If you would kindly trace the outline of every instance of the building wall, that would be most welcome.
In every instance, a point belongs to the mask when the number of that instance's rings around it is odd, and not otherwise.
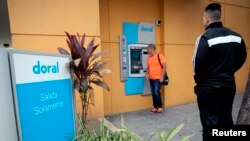
[[[202,17],[205,6],[210,3],[216,1],[204,0],[180,0],[174,1],[168,0],[164,0],[164,44],[165,54],[168,59],[167,66],[168,64],[168,72],[170,76],[171,84],[166,88],[165,95],[165,99],[166,106],[171,106],[193,102],[197,99],[193,91],[194,82],[192,74],[192,65],[191,61],[193,53],[194,48],[194,44],[197,38],[204,30],[202,23]],[[222,5],[222,21],[225,26],[234,30],[242,35],[248,47],[249,47],[250,21],[250,1],[244,0],[235,1],[231,0],[218,0]],[[246,85],[249,67],[249,56],[244,66],[236,73],[237,93],[240,94],[244,93],[245,87]],[[249,48],[246,50],[249,52]]]
[[[137,95],[125,96],[124,83],[120,81],[119,53],[119,37],[122,33],[122,22],[134,22],[136,23],[141,21],[146,22],[153,22],[161,16],[160,7],[160,0],[100,0],[100,7],[101,35],[102,49],[107,49],[108,53],[104,57],[110,60],[109,66],[112,70],[112,74],[106,75],[105,79],[111,87],[111,92],[104,92],[104,107],[106,115],[143,109],[151,107],[151,96],[145,96]],[[162,26],[156,26],[156,41],[157,47],[161,52],[163,48],[162,44],[161,31]]]
[[[65,32],[66,31],[72,34],[76,34],[77,32],[80,34],[86,34],[87,38],[87,42],[94,37],[96,39],[96,43],[100,43],[100,31],[99,8],[99,0],[56,0],[42,0],[38,1],[34,0],[8,0],[8,4],[10,19],[10,24],[12,37],[13,47],[17,49],[35,51],[41,52],[54,53],[58,54],[57,47],[62,47],[67,48]],[[90,118],[95,118],[104,116],[103,101],[103,90],[99,88],[96,88],[95,107],[91,109],[90,114]],[[77,104],[76,105],[78,113],[81,111],[81,103],[79,97],[76,97]],[[99,52],[101,49],[99,47]]]
[[[236,1],[228,0],[223,0],[224,4],[225,16],[224,20],[225,26],[230,28],[235,31],[236,31],[242,35],[248,48],[247,50],[248,52],[248,57],[247,61],[243,67],[236,73],[237,88],[237,92],[240,93],[244,93],[248,76],[249,67],[249,63],[250,53],[249,55],[250,49],[250,1],[246,0],[240,0]]]
[[[168,0],[164,0],[164,43],[165,55],[167,59],[167,70],[169,74],[170,80],[170,86],[166,87],[165,94],[166,95],[164,100],[166,106],[171,106],[193,102],[195,101],[196,97],[193,91],[194,83],[192,72],[192,62],[191,62],[194,49],[194,44],[196,40],[197,36],[201,34],[203,30],[202,21],[202,17],[204,6],[205,6],[204,1],[200,0],[180,0],[174,1]]]
[[[120,82],[119,53],[119,42],[118,37],[122,32],[122,22],[138,22],[140,21],[151,22],[160,17],[164,23],[160,26],[156,26],[156,36],[158,51],[165,54],[167,62],[167,69],[170,79],[170,84],[165,89],[163,93],[164,105],[168,107],[182,104],[194,102],[196,101],[196,97],[193,91],[194,83],[192,72],[192,62],[191,62],[194,49],[194,44],[198,36],[204,31],[204,27],[202,24],[202,17],[205,6],[214,1],[208,0],[125,0],[100,0],[100,7],[101,39],[103,49],[107,49],[108,53],[104,57],[112,60],[109,66],[112,70],[112,74],[105,76],[105,79],[111,87],[111,92],[104,92],[104,110],[106,115],[149,108],[152,106],[151,96],[142,96],[138,95],[130,96],[125,96],[124,89],[124,83]],[[249,47],[250,29],[250,2],[247,0],[241,0],[237,1],[231,0],[218,0],[222,5],[222,20],[225,26],[230,28],[240,33],[244,38]],[[243,93],[245,89],[249,65],[249,56],[247,61],[243,67],[236,73],[237,89],[237,93],[239,94]]]
[[[57,53],[57,47],[63,47],[67,48],[64,31],[67,31],[73,34],[77,32],[81,34],[86,33],[88,41],[95,36],[97,43],[101,43],[101,47],[99,50],[107,50],[107,53],[102,58],[111,60],[107,67],[112,70],[112,74],[104,74],[104,78],[111,88],[110,92],[105,91],[100,88],[96,88],[95,103],[95,107],[90,110],[90,118],[94,118],[101,117],[105,114],[106,115],[150,108],[152,104],[151,96],[143,96],[139,95],[125,96],[124,89],[124,84],[120,80],[119,53],[119,42],[118,38],[122,33],[122,22],[137,22],[141,21],[148,22],[153,22],[160,17],[163,22],[161,26],[156,26],[156,42],[158,51],[165,54],[167,62],[167,68],[170,78],[170,84],[163,91],[163,97],[164,105],[167,107],[196,101],[196,97],[193,91],[194,83],[192,73],[192,56],[196,39],[204,30],[202,23],[202,16],[204,8],[207,4],[216,0],[125,0],[52,0],[35,1],[33,0],[8,0],[9,13],[13,47],[18,49],[53,53]],[[250,42],[250,4],[249,0],[217,0],[223,7],[222,9],[223,13],[222,20],[225,26],[233,29],[241,34],[249,48]],[[237,93],[243,93],[245,88],[249,65],[249,56],[247,61],[241,70],[236,73],[237,87]],[[80,101],[77,97],[77,111],[80,112]]]

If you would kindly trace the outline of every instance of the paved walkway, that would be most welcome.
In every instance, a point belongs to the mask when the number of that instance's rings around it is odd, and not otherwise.
[[[145,138],[147,138],[153,133],[156,131],[167,131],[170,129],[168,128],[177,127],[180,123],[184,123],[185,125],[184,127],[174,140],[179,140],[181,136],[189,135],[194,134],[194,135],[191,140],[194,141],[200,141],[202,140],[202,136],[201,132],[202,128],[200,123],[198,107],[197,108],[197,103],[193,103],[191,104],[183,105],[174,107],[166,108],[165,107],[164,113],[158,114],[154,114],[149,112],[149,110],[145,110],[133,112],[122,114],[126,126],[137,134]],[[233,118],[235,122],[239,111],[239,110],[243,96],[244,95],[237,95],[235,98],[233,109]],[[115,126],[120,127],[121,115],[114,115],[112,116],[106,117],[109,121],[115,125]]]

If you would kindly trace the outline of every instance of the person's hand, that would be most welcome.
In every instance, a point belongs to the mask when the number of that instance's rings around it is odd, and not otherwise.
[[[161,77],[160,81],[162,84],[163,80],[163,77]]]
[[[148,80],[149,78],[149,74],[147,73],[146,72],[145,76]]]

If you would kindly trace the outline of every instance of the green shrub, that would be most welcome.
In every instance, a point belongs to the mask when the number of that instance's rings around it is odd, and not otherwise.
[[[96,51],[99,46],[99,44],[95,45],[95,42],[94,37],[88,44],[87,46],[86,41],[85,37],[86,38],[85,34],[81,37],[79,34],[75,35],[70,34],[67,32],[65,32],[67,36],[67,39],[66,39],[68,47],[70,51],[69,53],[66,49],[65,49],[61,47],[58,48],[58,51],[62,54],[70,55],[72,60],[69,66],[72,73],[73,79],[73,85],[74,89],[78,91],[80,95],[79,94],[81,101],[82,114],[81,119],[82,117],[83,122],[86,122],[90,104],[94,106],[94,89],[92,84],[94,84],[105,89],[109,91],[110,89],[108,85],[103,81],[103,72],[110,72],[112,71],[104,67],[109,62],[106,60],[102,60],[99,58],[103,55],[104,51],[102,51],[97,53]]]
[[[77,136],[72,140],[75,141],[151,141],[154,136],[156,136],[157,140],[158,141],[172,141],[172,139],[177,135],[175,134],[179,133],[184,126],[184,124],[183,123],[178,126],[179,127],[173,128],[172,128],[167,132],[161,131],[163,132],[157,132],[151,135],[148,139],[144,139],[136,134],[125,126],[123,118],[121,120],[121,129],[117,130],[119,131],[114,132],[104,126],[104,124],[103,119],[100,125],[100,129],[95,131],[93,130],[88,129],[83,123],[79,115],[78,117],[78,132]],[[189,139],[194,135],[189,135],[191,136],[186,136],[181,139],[180,141],[189,141]]]

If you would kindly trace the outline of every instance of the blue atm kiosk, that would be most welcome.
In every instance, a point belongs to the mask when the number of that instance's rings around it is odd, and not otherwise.
[[[120,48],[121,54],[120,52],[121,70],[121,75],[123,79],[120,80],[125,82],[125,94],[128,95],[132,95],[137,94],[142,95],[151,94],[149,83],[147,79],[145,77],[145,73],[147,70],[147,63],[148,53],[147,49],[148,43],[144,42],[145,41],[140,40],[139,33],[140,29],[138,23],[129,23],[125,22],[124,24],[123,22],[123,31],[122,40],[120,40]]]

